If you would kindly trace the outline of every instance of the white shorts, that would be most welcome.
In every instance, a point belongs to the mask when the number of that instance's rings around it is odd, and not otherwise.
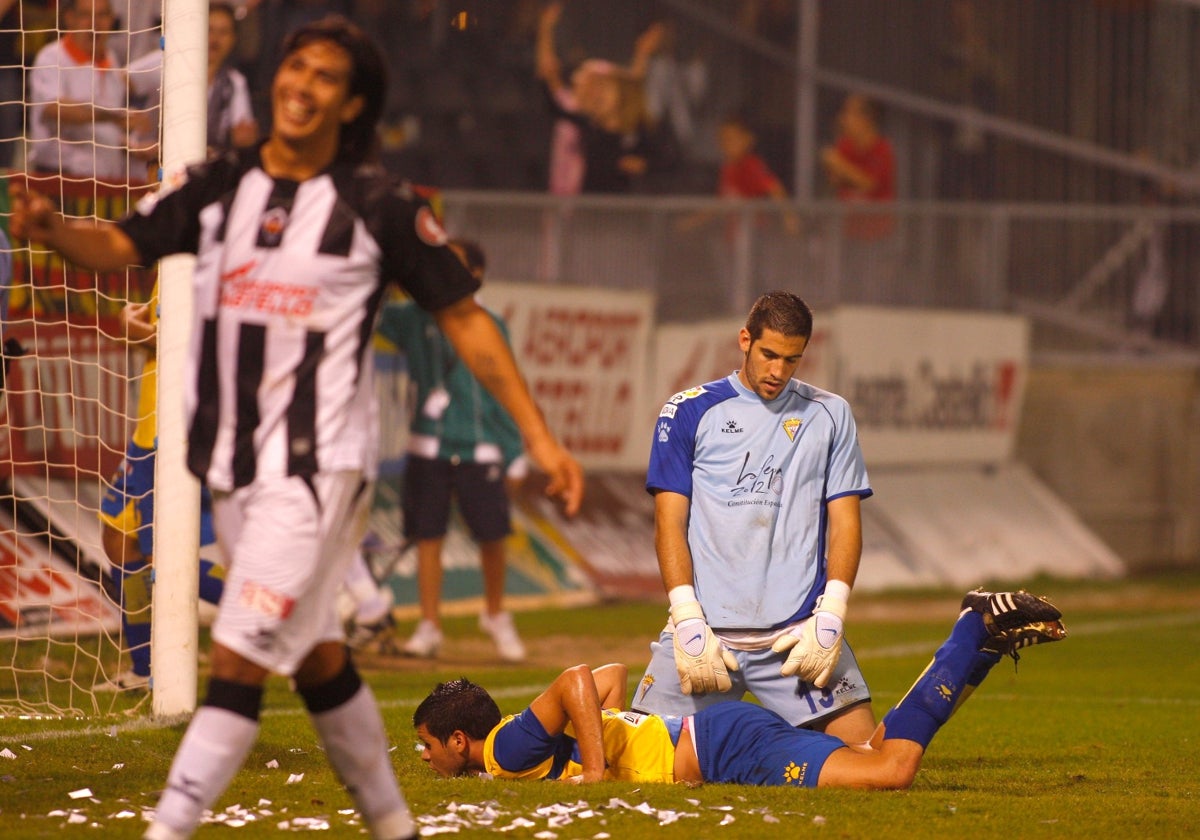
[[[337,608],[338,589],[365,533],[371,498],[370,487],[358,470],[315,475],[310,482],[298,477],[256,480],[253,484],[227,493],[214,491],[214,522],[218,541],[229,562],[225,588],[212,629],[212,639],[257,665],[290,677],[318,643],[343,641],[344,632]]]

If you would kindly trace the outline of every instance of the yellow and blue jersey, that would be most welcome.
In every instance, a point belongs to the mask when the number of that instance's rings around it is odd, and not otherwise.
[[[564,779],[583,773],[578,747],[570,725],[562,735],[551,736],[529,708],[519,714],[506,717],[489,734],[485,742],[484,759],[486,771],[496,778],[515,779]],[[675,781],[674,770],[675,751],[683,720],[614,709],[602,711],[602,735],[606,765],[604,780],[671,783]]]

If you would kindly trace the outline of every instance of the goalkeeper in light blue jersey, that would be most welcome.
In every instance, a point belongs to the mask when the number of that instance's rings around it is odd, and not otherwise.
[[[851,743],[867,741],[874,727],[869,690],[842,632],[846,606],[862,553],[860,501],[872,494],[850,407],[843,398],[793,378],[812,333],[812,312],[802,299],[788,292],[769,292],[756,301],[739,336],[744,365],[728,377],[680,392],[665,403],[656,422],[646,485],[655,498],[655,542],[661,574],[671,603],[671,618],[652,648],[652,657],[634,698],[634,710],[666,715],[688,715],[719,702],[741,699],[747,692],[795,726],[818,728]]]

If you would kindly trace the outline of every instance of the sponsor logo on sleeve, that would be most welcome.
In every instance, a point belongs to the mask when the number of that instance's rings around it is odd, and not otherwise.
[[[674,395],[669,399],[669,403],[677,405],[686,401],[686,400],[694,398],[706,393],[706,389],[702,386],[698,386],[680,392]]]

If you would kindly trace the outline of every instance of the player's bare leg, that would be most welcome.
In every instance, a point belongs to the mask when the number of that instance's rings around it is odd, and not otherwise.
[[[404,646],[403,650],[406,655],[424,658],[436,657],[443,641],[443,636],[440,626],[440,606],[444,572],[442,564],[442,552],[444,537],[417,540],[417,570],[418,598],[422,617],[414,633]]]
[[[503,611],[503,603],[506,575],[506,540],[500,539],[479,543],[484,592],[485,610],[488,615],[495,615]]]
[[[344,645],[337,642],[325,642],[315,646],[295,674],[296,690],[303,700],[329,760],[376,838],[404,838],[415,836],[415,828],[409,809],[396,781],[388,753],[388,738],[373,692],[361,679]]]
[[[870,702],[864,702],[851,707],[828,722],[822,731],[840,739],[848,744],[866,744],[871,738],[876,729],[876,722]]]
[[[480,617],[480,625],[492,638],[502,658],[508,661],[522,661],[527,654],[516,630],[511,615],[503,610],[506,572],[506,540],[502,539],[480,542],[480,553],[485,601],[485,612]]]
[[[444,575],[442,563],[442,553],[444,542],[444,537],[430,539],[418,540],[417,545],[418,566],[417,570],[419,603],[422,619],[440,627],[440,606]]]
[[[877,749],[858,747],[847,747],[831,753],[822,768],[818,782],[818,787],[829,787],[888,790],[904,789],[910,786],[918,771],[924,750],[920,744],[906,740],[884,740]]]

